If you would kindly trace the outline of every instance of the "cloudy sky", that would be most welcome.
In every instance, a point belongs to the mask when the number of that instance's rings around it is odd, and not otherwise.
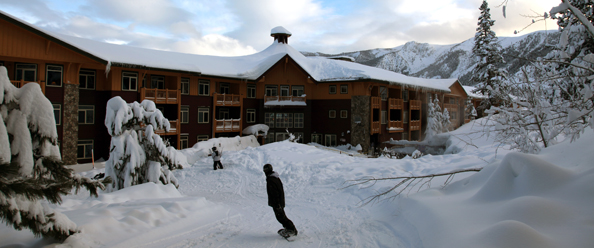
[[[271,44],[270,30],[277,26],[283,26],[293,34],[288,43],[300,51],[336,53],[378,48],[396,47],[410,41],[434,44],[452,44],[461,42],[474,36],[481,0],[273,0],[0,0],[0,10],[50,31],[106,42],[188,53],[227,56],[251,54],[264,49]],[[490,0],[492,18],[496,20],[493,30],[500,36],[514,36],[514,30],[520,30],[532,22],[528,16],[541,15],[557,5],[561,0],[509,0],[506,8],[507,18],[503,17],[502,7],[497,7],[505,0]],[[536,30],[557,29],[555,21],[549,19],[545,22],[538,22],[520,33],[525,34]]]

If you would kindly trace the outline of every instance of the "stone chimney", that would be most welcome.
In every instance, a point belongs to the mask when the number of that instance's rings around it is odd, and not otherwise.
[[[288,30],[281,26],[279,26],[274,28],[271,31],[271,36],[275,38],[273,39],[279,43],[289,44],[288,43],[288,36],[289,38],[292,34]]]

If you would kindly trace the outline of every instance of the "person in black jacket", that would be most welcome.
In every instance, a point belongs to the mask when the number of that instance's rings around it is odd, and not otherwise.
[[[263,166],[263,170],[266,176],[267,185],[268,203],[269,206],[272,207],[275,214],[277,220],[283,225],[284,229],[279,230],[279,234],[283,236],[292,236],[297,235],[298,232],[295,227],[292,221],[289,219],[287,217],[284,210],[285,205],[285,201],[283,185],[279,177],[279,174],[273,171],[272,165],[267,164]]]

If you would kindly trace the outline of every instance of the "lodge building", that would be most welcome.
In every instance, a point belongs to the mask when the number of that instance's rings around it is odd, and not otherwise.
[[[428,79],[416,78],[335,58],[306,57],[287,44],[292,33],[281,27],[272,29],[273,44],[266,49],[253,55],[234,57],[207,56],[161,51],[105,43],[48,32],[0,11],[0,65],[6,66],[11,82],[17,87],[30,82],[38,83],[46,96],[53,104],[62,155],[65,164],[87,163],[91,161],[91,156],[107,159],[109,155],[110,137],[104,124],[107,100],[118,95],[128,102],[148,100],[154,101],[172,126],[168,133],[163,130],[157,132],[178,149],[186,148],[200,141],[215,137],[228,137],[241,136],[244,128],[256,124],[266,124],[271,128],[261,142],[269,143],[286,139],[290,132],[301,137],[303,143],[315,142],[328,146],[345,144],[360,145],[365,149],[389,140],[421,140],[426,126],[427,99],[437,95],[443,107],[449,110],[453,130],[463,124],[466,99],[468,95],[457,79]]]

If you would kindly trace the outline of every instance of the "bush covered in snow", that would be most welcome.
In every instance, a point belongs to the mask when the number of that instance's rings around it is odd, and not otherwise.
[[[155,130],[170,130],[169,122],[156,107],[154,102],[145,99],[142,103],[135,102],[128,104],[121,97],[117,96],[108,101],[105,122],[108,132],[112,137],[110,148],[110,156],[106,164],[105,174],[114,179],[112,184],[108,185],[108,191],[117,190],[134,185],[151,182],[167,184],[171,183],[177,186],[177,180],[170,171],[180,169],[187,165],[186,157],[172,147],[157,134],[155,134]]]
[[[7,224],[12,226],[16,229],[28,228],[35,234],[62,240],[77,232],[77,225],[64,215],[50,208],[47,202],[55,204],[61,203],[63,195],[67,195],[74,188],[86,187],[92,195],[97,196],[97,188],[105,189],[101,181],[96,181],[76,175],[62,164],[58,143],[58,138],[52,104],[43,94],[38,84],[34,83],[25,84],[22,88],[17,88],[11,84],[5,67],[0,66],[0,219]],[[106,178],[103,182],[108,183],[110,179]]]

